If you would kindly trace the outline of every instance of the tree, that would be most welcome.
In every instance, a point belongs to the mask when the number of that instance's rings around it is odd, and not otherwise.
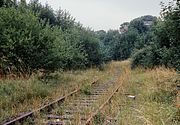
[[[55,21],[56,25],[57,25],[61,27],[63,31],[69,28],[72,28],[75,24],[75,19],[66,11],[64,11],[60,9],[56,12],[56,23]]]
[[[140,34],[145,33],[152,27],[155,22],[156,22],[157,18],[149,15],[145,15],[147,16],[143,16],[135,19],[130,22],[129,27],[136,29]]]
[[[132,53],[133,53],[135,48],[135,44],[140,41],[140,36],[137,30],[133,28],[130,27],[127,32],[125,32],[121,34],[120,39],[118,43],[115,48],[116,58],[118,60],[124,60],[130,57]]]
[[[31,10],[37,15],[38,15],[39,19],[44,21],[46,24],[48,23],[53,26],[55,25],[56,19],[53,9],[47,4],[44,6],[42,6],[39,2],[39,0],[31,0],[29,4],[28,5]]]
[[[150,41],[148,46],[143,48],[144,51],[139,50],[133,57],[133,65],[141,65],[145,67],[153,67],[159,65],[164,65],[167,67],[173,67],[177,69],[178,70],[180,70],[180,39],[179,34],[180,30],[180,22],[179,24],[180,16],[179,17],[180,9],[180,4],[178,0],[175,3],[167,6],[163,6],[162,13],[161,11],[162,19],[163,20],[159,20],[155,27],[150,31],[151,37]],[[148,54],[150,53],[152,54],[148,55],[154,58],[147,58],[147,56],[142,56]],[[152,48],[150,49],[145,49],[147,48]]]
[[[22,11],[14,8],[1,8],[0,11],[0,36],[1,64],[1,68],[6,68],[4,69],[9,71],[26,72],[30,72],[34,69],[44,68],[46,69],[50,68],[51,60],[52,56],[53,58],[53,52],[52,54],[51,48],[53,48],[53,41],[57,38],[53,36],[52,29],[48,26],[44,27],[43,25],[39,23],[38,18],[33,15],[30,11],[26,11],[22,13]]]
[[[103,60],[106,62],[112,60],[116,59],[115,58],[115,52],[114,50],[116,45],[119,40],[120,34],[118,30],[110,30],[106,33],[105,31],[99,31],[95,33],[99,36],[98,37],[100,40],[101,51],[103,56]]]
[[[2,6],[7,7],[13,7],[17,6],[17,0],[1,0],[0,3],[0,7],[4,7]]]

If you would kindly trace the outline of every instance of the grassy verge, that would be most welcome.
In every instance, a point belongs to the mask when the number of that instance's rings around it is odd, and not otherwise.
[[[179,84],[180,78],[176,71],[162,67],[157,68],[153,69],[147,69],[147,70],[140,68],[133,70],[130,69],[130,62],[126,61],[120,63],[122,70],[123,75],[119,79],[119,83],[122,84],[122,87],[117,94],[111,101],[104,109],[104,111],[102,111],[102,115],[108,119],[115,118],[117,124],[120,125],[180,125],[180,109],[175,105],[179,103],[176,99],[177,95],[176,85]],[[135,96],[135,99],[128,97],[130,95]]]
[[[48,103],[51,101],[56,99],[78,88],[80,88],[85,84],[89,83],[98,78],[101,80],[108,79],[106,78],[110,77],[113,71],[113,68],[111,64],[105,66],[105,70],[101,71],[100,70],[95,68],[81,71],[76,71],[60,72],[52,73],[48,79],[44,80],[39,80],[37,76],[35,75],[32,76],[28,79],[20,79],[22,78],[14,79],[1,79],[0,82],[0,123],[6,119],[10,117],[14,117],[20,114],[21,113],[30,111]]]

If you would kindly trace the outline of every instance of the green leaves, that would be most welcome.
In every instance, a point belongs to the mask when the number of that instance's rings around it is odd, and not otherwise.
[[[53,71],[60,69],[78,69],[88,67],[86,66],[99,65],[101,62],[101,55],[99,49],[99,42],[94,33],[94,32],[88,29],[84,28],[80,25],[75,23],[73,18],[66,12],[59,9],[57,17],[53,10],[47,5],[45,7],[38,3],[36,0],[33,4],[25,5],[22,6],[21,4],[16,8],[0,8],[0,68],[1,74],[16,73],[27,74],[31,74],[33,70],[43,69]]]
[[[159,20],[152,30],[149,32],[150,36],[149,40],[150,40],[148,47],[143,48],[143,49],[138,51],[133,57],[133,66],[142,65],[140,66],[149,67],[153,67],[159,65],[163,65],[167,67],[172,67],[178,69],[176,70],[180,70],[180,41],[179,32],[180,34],[179,26],[180,22],[179,24],[180,14],[179,16],[180,9],[179,4],[175,5],[171,4],[173,5],[165,6],[163,8],[162,14],[163,20]],[[147,48],[151,48],[152,49],[147,49]],[[149,57],[153,57],[154,58],[149,58]]]

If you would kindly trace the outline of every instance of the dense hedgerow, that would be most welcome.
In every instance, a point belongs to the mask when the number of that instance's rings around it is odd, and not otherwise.
[[[89,66],[96,65],[100,65],[101,61],[101,56],[100,52],[99,39],[96,38],[95,33],[87,28],[83,28],[79,23],[76,23],[69,13],[59,9],[56,14],[48,5],[43,6],[35,0],[36,1],[31,1],[31,3],[27,5],[26,3],[22,2],[15,5],[6,3],[3,4],[0,9],[0,70],[0,74],[7,75],[5,74],[12,73],[31,74],[35,70],[42,69],[54,71],[60,69],[76,69],[85,68]]]
[[[42,69],[54,71],[60,69],[67,70],[78,69],[82,69],[93,66],[101,67],[102,63],[114,60],[123,60],[133,57],[132,67],[142,66],[147,68],[162,65],[175,68],[179,70],[180,68],[180,56],[179,17],[180,5],[178,1],[173,5],[163,7],[162,15],[162,19],[149,15],[143,16],[132,20],[132,21],[121,24],[120,30],[113,30],[105,31],[101,30],[95,32],[88,28],[83,27],[80,23],[77,23],[73,17],[68,12],[61,9],[55,11],[48,5],[41,5],[38,0],[33,0],[28,4],[23,0],[19,2],[8,0],[3,0],[0,4],[0,74],[7,75],[5,74],[13,73],[30,74],[35,70]]]

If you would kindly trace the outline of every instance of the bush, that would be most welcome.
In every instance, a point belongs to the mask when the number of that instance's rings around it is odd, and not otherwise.
[[[87,66],[98,65],[101,63],[101,55],[99,49],[99,42],[95,35],[92,31],[81,27],[74,24],[74,26],[70,27],[63,32],[59,24],[52,27],[52,26],[47,23],[47,20],[44,21],[39,19],[32,11],[26,8],[21,7],[17,8],[5,8],[1,7],[0,10],[0,51],[1,49],[0,56],[0,73],[5,75],[9,73],[31,74],[33,70],[43,69],[52,71],[60,69],[81,69]]]
[[[53,49],[53,40],[55,39],[52,35],[52,30],[47,26],[45,27],[40,24],[37,17],[34,16],[33,13],[27,10],[21,11],[23,10],[17,10],[13,8],[0,8],[0,41],[1,41],[0,45],[0,49],[2,50],[0,54],[1,58],[0,63],[0,68],[5,72],[11,72],[11,71],[24,73],[32,71],[33,69],[40,68],[45,68],[49,67],[50,63],[50,61],[53,55],[51,49],[52,47]]]
[[[91,89],[91,85],[89,84],[85,84],[82,88],[81,90],[84,94],[89,95],[91,95],[92,91]]]
[[[178,15],[180,11],[180,2],[175,0],[175,3],[171,5],[165,6],[163,7],[162,15],[163,20],[164,21],[160,20],[159,21],[151,31],[150,30],[152,39],[151,38],[150,43],[154,43],[147,46],[149,47],[144,47],[143,49],[138,51],[133,57],[134,61],[133,62],[133,67],[139,65],[146,67],[153,67],[159,65],[164,65],[164,66],[172,68],[172,67],[178,69],[176,70],[180,71],[180,39],[179,34],[180,30],[179,29],[180,25],[179,20],[179,15]]]
[[[137,66],[142,66],[146,68],[151,67],[153,67],[155,64],[155,57],[156,59],[155,55],[152,50],[154,49],[150,46],[147,47],[137,51],[133,56],[132,58],[133,58],[132,64],[132,68],[139,67]]]

